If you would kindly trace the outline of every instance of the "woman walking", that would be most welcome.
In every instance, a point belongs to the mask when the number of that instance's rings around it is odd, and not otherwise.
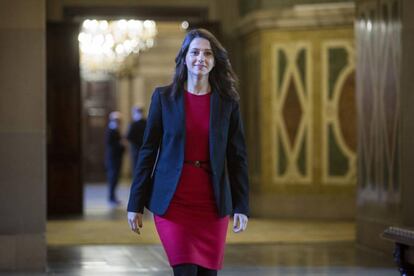
[[[139,233],[141,227],[144,206],[153,212],[156,228],[175,275],[217,275],[217,270],[222,268],[227,229],[230,215],[234,216],[233,231],[237,233],[246,229],[248,218],[248,184],[247,161],[243,129],[239,106],[239,97],[236,88],[236,77],[231,67],[226,50],[211,33],[202,28],[189,31],[175,60],[176,66],[173,84],[155,89],[152,98],[143,143],[135,171],[128,204],[128,221],[132,231]]]

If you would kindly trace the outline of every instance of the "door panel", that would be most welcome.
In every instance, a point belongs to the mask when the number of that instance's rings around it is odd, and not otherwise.
[[[98,182],[102,183],[106,181],[104,161],[105,143],[104,139],[107,122],[108,114],[115,109],[116,104],[116,100],[114,84],[112,80],[108,79],[109,80],[95,81],[84,81],[82,86],[83,102],[83,125],[84,171],[84,180],[87,182]]]
[[[81,153],[81,105],[78,39],[79,25],[72,23],[47,23],[47,178],[47,203],[49,216],[58,215],[82,214],[83,204],[83,195]]]

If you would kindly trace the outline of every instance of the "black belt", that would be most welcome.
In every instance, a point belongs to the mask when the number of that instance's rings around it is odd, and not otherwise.
[[[203,169],[208,173],[212,173],[211,172],[209,164],[210,163],[209,161],[195,160],[184,160],[184,163],[193,165],[195,167]]]

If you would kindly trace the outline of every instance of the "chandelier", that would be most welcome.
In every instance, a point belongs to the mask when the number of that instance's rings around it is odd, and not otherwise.
[[[118,72],[122,69],[127,58],[133,55],[138,55],[140,51],[153,47],[154,43],[154,39],[157,33],[156,23],[151,20],[139,21],[141,20],[125,20],[125,19],[113,21],[101,20],[92,20],[88,19],[83,22],[81,31],[78,37],[80,52],[80,61],[81,71],[83,75],[98,73],[114,73]]]

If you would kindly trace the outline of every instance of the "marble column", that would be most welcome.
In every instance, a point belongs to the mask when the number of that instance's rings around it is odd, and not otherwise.
[[[120,111],[123,117],[121,129],[121,132],[124,136],[127,132],[127,130],[131,120],[131,94],[133,90],[133,79],[131,75],[126,74],[116,79],[116,110]],[[130,171],[131,169],[129,148],[126,148],[124,153],[122,167],[121,178],[128,179],[131,177]]]
[[[46,263],[46,243],[45,239],[46,211],[46,118],[45,66],[46,62],[45,49],[45,1],[7,0],[1,2],[0,15],[0,72],[1,76],[0,87],[0,187],[0,267],[0,271],[29,270],[44,270]]]
[[[392,244],[380,238],[382,231],[389,226],[414,226],[414,202],[412,198],[414,191],[414,172],[413,168],[414,160],[414,87],[412,79],[414,72],[414,54],[412,50],[414,45],[414,22],[412,14],[414,3],[410,0],[367,0],[357,2],[356,41],[358,56],[357,77],[358,127],[359,134],[358,141],[359,146],[357,212],[357,239],[360,244],[374,249],[391,252]]]

